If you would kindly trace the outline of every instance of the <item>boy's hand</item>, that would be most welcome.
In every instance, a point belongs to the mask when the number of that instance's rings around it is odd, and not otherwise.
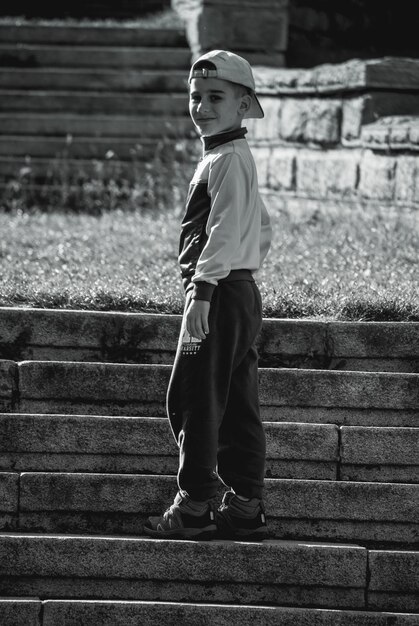
[[[186,313],[186,327],[190,335],[195,338],[203,340],[209,332],[208,318],[210,307],[210,302],[203,300],[198,300],[192,299]]]

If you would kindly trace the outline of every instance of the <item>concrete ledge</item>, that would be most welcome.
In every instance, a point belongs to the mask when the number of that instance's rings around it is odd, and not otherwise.
[[[140,623],[150,626],[160,626],[164,623],[169,624],[211,624],[211,626],[229,626],[236,624],[243,626],[253,626],[258,623],[267,626],[337,626],[390,626],[417,626],[418,615],[390,614],[320,609],[302,609],[289,607],[222,605],[179,603],[170,602],[162,603],[134,601],[123,602],[76,600],[72,601],[48,600],[43,603],[44,609],[43,626],[55,626],[59,624],[66,624],[70,621],[81,623],[85,626],[136,626]]]
[[[67,350],[70,360],[109,361],[117,362],[122,361],[142,362],[143,354],[153,353],[157,356],[162,353],[172,363],[180,330],[181,316],[168,316],[164,315],[85,311],[0,308],[1,329],[0,334],[0,344],[2,351],[8,350],[15,361],[38,358],[39,354],[50,355],[44,360],[52,360],[58,350],[63,355]]]
[[[0,356],[17,361],[28,360],[46,360],[97,361],[172,364],[180,329],[181,315],[143,314],[66,310],[25,309],[2,307],[0,311]],[[361,322],[320,322],[308,320],[265,319],[258,343],[261,366],[290,367],[317,369],[331,369],[394,370],[412,372],[419,371],[419,323]]]
[[[12,468],[16,471],[74,471],[169,474],[177,472],[178,452],[167,418],[159,418],[47,415],[0,414],[0,428],[6,433],[0,441],[0,469]],[[333,425],[318,425],[265,423],[267,442],[267,477],[332,479],[336,477],[338,457],[338,428]]]
[[[40,599],[30,598],[0,598],[0,623],[4,626],[44,626],[45,623],[41,616],[42,607],[42,603]]]
[[[341,479],[346,480],[376,480],[382,482],[390,481],[419,483],[419,428],[407,428],[341,427]]]
[[[417,524],[419,517],[419,485],[363,483],[305,480],[267,479],[265,487],[265,497],[270,529],[276,538],[377,542],[410,545],[419,544],[419,530]],[[176,476],[148,476],[60,473],[24,473],[21,478],[19,527],[23,530],[39,529],[48,532],[92,532],[141,534],[142,524],[149,515],[159,514],[172,502],[176,488]]]
[[[0,592],[4,594],[13,586],[17,594],[28,588],[41,590],[44,597],[53,593],[78,598],[134,599],[140,596],[145,600],[167,600],[176,601],[194,598],[194,602],[208,602],[209,592],[212,602],[284,604],[302,603],[306,606],[364,608],[367,551],[360,546],[267,541],[259,544],[214,541],[206,543],[150,540],[140,538],[25,535],[0,535],[2,558],[0,564]]]
[[[369,564],[371,575],[368,592],[368,606],[373,610],[382,610],[419,612],[419,552],[405,551],[373,551],[369,552]]]

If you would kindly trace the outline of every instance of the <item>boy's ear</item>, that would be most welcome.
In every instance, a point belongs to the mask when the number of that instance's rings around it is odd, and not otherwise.
[[[251,96],[248,94],[246,94],[242,96],[240,105],[239,109],[242,114],[245,114],[249,109],[251,105]]]

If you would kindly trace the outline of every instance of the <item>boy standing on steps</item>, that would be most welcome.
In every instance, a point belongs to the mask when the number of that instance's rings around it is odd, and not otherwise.
[[[185,308],[177,352],[167,395],[167,412],[180,452],[178,479],[179,490],[172,505],[162,516],[149,518],[143,529],[147,535],[160,538],[202,539],[215,536],[238,539],[263,539],[268,535],[262,499],[265,467],[265,435],[259,412],[258,383],[258,356],[255,344],[262,322],[261,296],[252,276],[259,269],[270,247],[271,231],[269,216],[259,194],[255,164],[245,137],[247,130],[241,126],[244,118],[263,118],[263,112],[255,94],[255,85],[251,67],[245,59],[231,52],[215,50],[200,57],[192,66],[189,77],[189,111],[203,143],[203,154],[190,184],[185,214],[181,226],[179,262],[185,291]],[[229,488],[218,511],[214,510],[213,501],[219,488],[219,478]]]

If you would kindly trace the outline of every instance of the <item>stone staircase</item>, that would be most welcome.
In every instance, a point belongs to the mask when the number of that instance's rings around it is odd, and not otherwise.
[[[30,170],[31,183],[36,184],[47,176],[57,158],[72,163],[74,172],[80,171],[87,175],[94,170],[94,161],[116,160],[122,162],[128,172],[133,162],[143,164],[153,158],[158,140],[164,138],[186,138],[193,128],[188,115],[186,84],[191,54],[182,28],[141,28],[127,25],[111,26],[106,21],[101,25],[70,24],[59,26],[55,24],[0,24],[0,184],[12,178],[20,178]]]
[[[152,540],[142,535],[142,524],[149,515],[159,513],[171,502],[176,488],[177,451],[164,412],[164,399],[180,325],[180,316],[1,308],[0,313],[0,519],[0,623],[4,626],[170,624],[324,626],[418,626],[419,616],[419,323],[351,323],[266,319],[259,339],[261,407],[267,438],[266,504],[273,538],[261,543],[218,541],[205,542]]]

